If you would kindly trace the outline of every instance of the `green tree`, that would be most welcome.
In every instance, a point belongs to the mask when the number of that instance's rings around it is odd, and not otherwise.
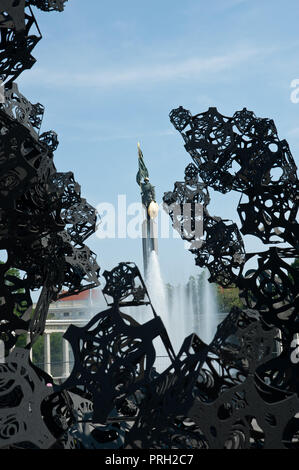
[[[237,307],[242,308],[243,306],[242,302],[239,297],[239,290],[237,287],[223,288],[221,286],[217,286],[217,298],[219,310],[221,312],[228,312],[230,311],[232,307],[236,306]]]

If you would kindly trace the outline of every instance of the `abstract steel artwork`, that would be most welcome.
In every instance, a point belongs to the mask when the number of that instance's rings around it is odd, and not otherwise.
[[[33,48],[42,37],[31,7],[46,11],[63,11],[65,0],[2,0],[0,8],[0,76],[4,84],[4,101],[0,107],[0,249],[7,257],[0,267],[0,338],[5,347],[5,361],[0,364],[0,448],[83,449],[128,449],[299,448],[298,356],[296,352],[296,336],[299,332],[298,303],[298,270],[288,262],[298,255],[298,225],[296,221],[298,202],[296,167],[287,143],[279,140],[273,121],[259,118],[245,109],[228,118],[220,115],[214,107],[194,117],[182,107],[170,112],[171,121],[184,138],[186,149],[194,160],[186,168],[184,181],[175,183],[174,191],[165,193],[164,204],[176,228],[184,240],[188,240],[197,265],[208,268],[212,280],[225,288],[233,284],[239,288],[244,309],[234,307],[219,327],[211,344],[205,344],[196,333],[187,337],[176,355],[162,320],[155,311],[140,272],[135,263],[123,262],[110,271],[104,272],[107,309],[96,314],[84,327],[70,326],[64,336],[71,345],[74,356],[74,366],[69,376],[60,384],[30,360],[30,351],[37,340],[44,333],[49,303],[99,285],[99,268],[95,255],[84,243],[97,227],[97,213],[82,196],[72,173],[57,173],[53,160],[59,139],[53,131],[40,133],[44,109],[40,103],[32,104],[19,92],[15,79],[34,64]],[[237,211],[241,222],[241,230],[234,222],[210,215],[207,208],[210,201],[209,188],[224,193],[234,190],[242,194]],[[137,308],[146,305],[151,306],[153,318],[142,325],[125,312],[124,307]],[[269,249],[259,253],[247,253],[241,236],[248,234],[258,237]],[[159,374],[155,368],[156,352],[154,342],[158,338],[163,343],[170,364]],[[202,205],[203,234],[195,233],[196,204]],[[189,231],[184,228],[182,205],[191,204]],[[28,335],[29,341],[25,349],[15,346],[20,335]],[[40,290],[38,302],[33,312],[31,294],[35,290]],[[246,262],[257,259],[257,270],[247,270]]]
[[[278,138],[276,127],[272,120],[256,117],[253,112],[244,109],[235,113],[233,117],[225,117],[214,108],[194,116],[186,109],[180,107],[171,111],[170,120],[183,137],[186,149],[194,161],[186,169],[184,182],[175,184],[174,192],[164,193],[164,203],[167,210],[175,201],[179,204],[201,202],[203,206],[203,231],[199,248],[193,246],[194,235],[190,232],[185,239],[190,240],[190,252],[194,254],[196,265],[208,268],[211,282],[215,282],[225,288],[233,285],[239,287],[244,309],[234,308],[218,328],[215,336],[208,349],[196,382],[197,394],[187,415],[200,427],[209,448],[297,448],[299,443],[298,356],[295,352],[299,330],[298,297],[299,272],[295,265],[287,261],[298,257],[298,180],[294,161],[286,141]],[[224,194],[233,190],[242,193],[237,210],[242,225],[239,231],[237,224],[219,217],[211,217],[206,209],[210,199],[202,197],[211,188]],[[246,253],[241,234],[257,236],[269,249],[258,253]],[[246,264],[254,258],[256,262],[257,269],[247,269]]]

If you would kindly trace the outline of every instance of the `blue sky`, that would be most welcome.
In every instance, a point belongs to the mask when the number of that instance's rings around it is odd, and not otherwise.
[[[118,194],[126,194],[128,203],[139,201],[139,190],[135,181],[137,161],[137,140],[141,144],[152,182],[156,186],[157,202],[161,201],[164,192],[172,190],[174,181],[183,179],[184,168],[192,160],[184,149],[182,139],[170,123],[168,115],[172,109],[182,105],[194,114],[205,111],[211,106],[216,106],[221,113],[228,116],[245,107],[255,112],[257,116],[274,118],[280,138],[286,138],[297,161],[299,132],[299,105],[291,102],[291,81],[299,77],[298,55],[299,45],[298,27],[299,7],[298,0],[212,0],[159,1],[143,2],[134,0],[106,2],[95,0],[69,0],[63,13],[45,13],[35,10],[43,38],[32,53],[37,59],[36,65],[29,71],[24,72],[18,81],[20,91],[33,102],[42,102],[46,108],[43,130],[54,129],[59,135],[60,145],[54,157],[58,171],[73,171],[82,189],[82,195],[96,207],[101,201],[116,203]],[[160,259],[164,280],[174,283],[183,282],[192,274],[198,273],[192,255],[185,250],[182,240],[159,240]],[[87,243],[97,254],[102,271],[111,268],[120,261],[134,261],[142,268],[141,240],[101,240],[94,236]],[[211,214],[239,221],[235,211],[240,194],[223,195],[212,192]],[[246,237],[248,250],[259,250],[262,246],[251,237]]]

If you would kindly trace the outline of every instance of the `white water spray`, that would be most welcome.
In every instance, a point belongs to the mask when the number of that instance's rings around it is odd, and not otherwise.
[[[208,344],[213,340],[217,327],[218,322],[217,319],[217,307],[215,299],[215,289],[213,285],[208,281],[209,273],[207,269],[204,272],[203,280],[202,293],[201,293],[203,300],[202,304],[203,308],[202,315],[202,325],[200,335],[203,341]]]
[[[148,269],[146,275],[146,284],[151,301],[157,315],[161,318],[168,333],[170,333],[170,326],[168,310],[166,290],[162,277],[158,257],[156,252],[152,250],[148,262]],[[156,338],[153,342],[156,351],[157,359],[155,365],[156,369],[160,374],[171,363],[167,356],[167,352],[160,338]]]
[[[171,322],[171,328],[170,332],[175,352],[178,353],[186,336],[191,333],[193,320],[191,310],[191,304],[189,296],[187,294],[185,285],[179,285],[173,288],[173,294],[171,304],[169,307],[169,315]]]
[[[209,273],[206,269],[204,273],[201,288],[195,292],[199,299],[201,313],[195,311],[192,298],[192,293],[187,291],[185,285],[178,285],[173,288],[171,300],[167,294],[167,290],[162,277],[158,257],[155,251],[152,251],[149,259],[146,283],[153,306],[158,316],[160,316],[166,328],[175,352],[178,353],[185,338],[193,332],[197,334],[205,343],[209,344],[213,339],[217,328],[218,320],[216,294],[214,285],[208,282]],[[160,344],[156,343],[158,357],[166,354],[165,348]]]
[[[151,300],[153,306],[158,316],[160,316],[166,327],[166,329],[169,325],[168,311],[166,290],[165,285],[162,278],[158,257],[156,252],[152,251],[149,258],[148,269],[146,276],[146,282]]]
[[[149,266],[146,278],[146,282],[152,303],[156,312],[161,318],[167,330],[171,342],[175,352],[178,353],[186,336],[192,332],[193,322],[193,309],[191,309],[191,303],[190,298],[187,294],[185,286],[179,285],[174,287],[172,291],[172,298],[170,299],[167,293],[167,290],[162,277],[158,257],[155,251],[152,251],[149,261]]]

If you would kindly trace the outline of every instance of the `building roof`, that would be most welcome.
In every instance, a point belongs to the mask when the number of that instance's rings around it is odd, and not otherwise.
[[[98,300],[100,297],[100,293],[99,289],[89,289],[74,295],[68,296],[58,300],[57,302],[70,301],[89,301]],[[62,290],[62,294],[66,293]]]

